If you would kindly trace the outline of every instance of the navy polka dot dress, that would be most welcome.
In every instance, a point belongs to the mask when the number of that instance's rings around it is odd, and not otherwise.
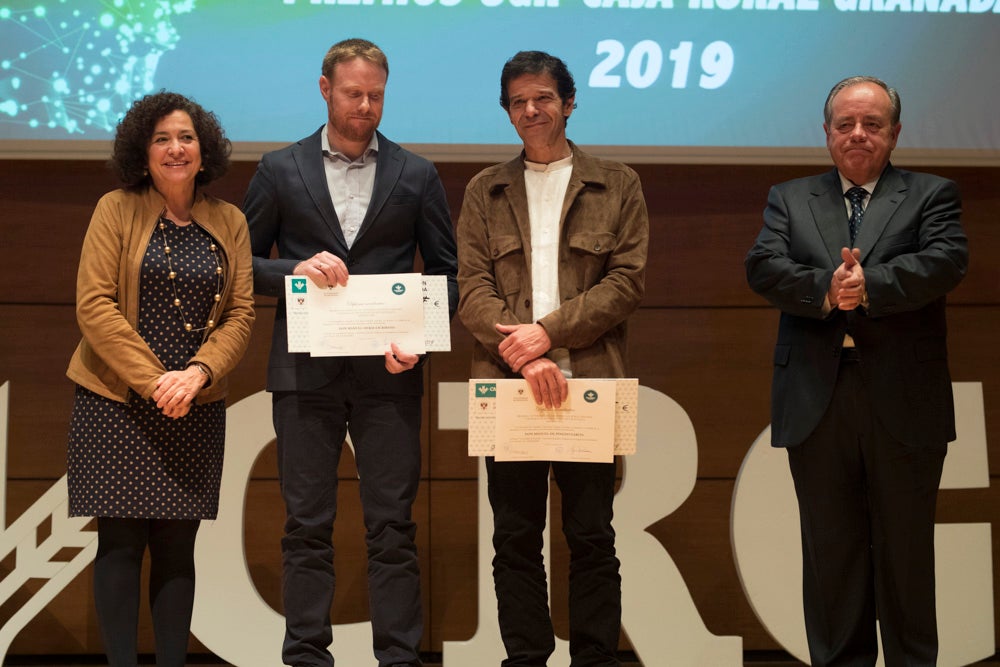
[[[78,385],[71,418],[68,453],[69,516],[171,519],[214,519],[217,515],[225,436],[225,400],[204,404],[193,404],[187,415],[177,420],[164,416],[153,400],[145,400],[131,391],[127,403],[110,400]],[[211,247],[212,237],[194,222],[181,227],[166,219],[163,230],[155,229],[148,245],[141,270],[138,333],[168,370],[182,370],[201,345],[205,331],[185,331],[185,319],[196,329],[204,327],[211,314],[218,321],[218,311],[212,314],[215,293],[222,292],[216,270],[220,263]],[[176,305],[163,243],[170,246],[170,261],[176,274],[175,283],[183,314]]]

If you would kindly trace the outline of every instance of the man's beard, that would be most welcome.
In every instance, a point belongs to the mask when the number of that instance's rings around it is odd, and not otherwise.
[[[364,118],[348,118],[334,122],[334,130],[341,136],[350,141],[365,141],[369,139],[377,127],[376,117],[369,116]],[[365,121],[365,125],[361,126],[356,124],[359,121]]]

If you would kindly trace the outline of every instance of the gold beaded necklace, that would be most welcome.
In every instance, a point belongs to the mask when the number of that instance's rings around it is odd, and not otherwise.
[[[221,301],[222,278],[223,270],[219,257],[218,248],[214,241],[210,242],[209,248],[215,260],[216,268],[217,284],[212,306],[205,326],[195,328],[186,315],[177,291],[176,280],[177,274],[173,269],[171,257],[171,248],[168,243],[165,232],[166,224],[162,215],[158,225],[163,245],[163,250],[168,264],[168,276],[174,297],[173,304],[179,312],[185,331],[192,332],[205,331],[215,326],[215,314]]]

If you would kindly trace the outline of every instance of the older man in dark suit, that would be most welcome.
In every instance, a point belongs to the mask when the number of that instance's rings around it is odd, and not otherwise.
[[[852,77],[838,83],[829,93],[824,114],[827,145],[836,170],[772,187],[764,214],[764,226],[745,260],[749,286],[781,310],[772,386],[772,445],[787,448],[801,515],[806,626],[812,665],[875,665],[877,655],[876,616],[880,622],[886,665],[934,665],[937,657],[934,569],[934,518],[937,492],[948,442],[955,438],[955,422],[946,347],[945,298],[967,272],[967,241],[960,224],[960,199],[955,183],[938,177],[895,169],[889,162],[901,130],[899,95],[874,77]]]
[[[282,659],[289,665],[332,666],[330,612],[334,591],[332,527],[336,512],[337,468],[345,435],[350,432],[358,470],[368,549],[369,593],[375,655],[381,667],[421,664],[417,653],[422,633],[420,581],[411,510],[419,481],[422,380],[422,358],[394,345],[383,357],[318,358],[288,352],[285,304],[281,299],[276,315],[266,388],[272,393],[280,479],[287,516],[282,544],[286,630]],[[373,43],[353,38],[334,45],[324,59],[319,86],[328,108],[328,123],[317,132],[290,146],[264,156],[250,185],[244,206],[251,233],[256,293],[282,298],[285,275],[305,275],[321,286],[347,283],[349,275],[412,272],[417,249],[423,259],[424,273],[448,276],[450,312],[457,308],[456,251],[446,196],[433,164],[397,146],[375,130],[381,118],[388,71],[386,55]]]

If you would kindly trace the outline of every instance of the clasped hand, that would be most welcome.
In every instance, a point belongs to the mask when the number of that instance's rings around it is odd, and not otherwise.
[[[207,376],[195,366],[192,365],[181,371],[169,371],[160,376],[152,396],[157,406],[165,416],[176,419],[186,416],[196,397],[207,381]]]
[[[555,362],[542,356],[551,349],[551,340],[544,328],[538,324],[525,324],[507,325],[497,323],[496,330],[507,337],[497,347],[502,358],[514,372],[520,372],[529,385],[536,403],[547,408],[558,408],[568,397],[568,384],[565,377]]]
[[[852,251],[845,247],[841,249],[842,264],[834,271],[828,294],[828,298],[831,305],[845,311],[853,310],[863,303],[866,291],[864,271],[860,263],[860,250],[855,247]]]

